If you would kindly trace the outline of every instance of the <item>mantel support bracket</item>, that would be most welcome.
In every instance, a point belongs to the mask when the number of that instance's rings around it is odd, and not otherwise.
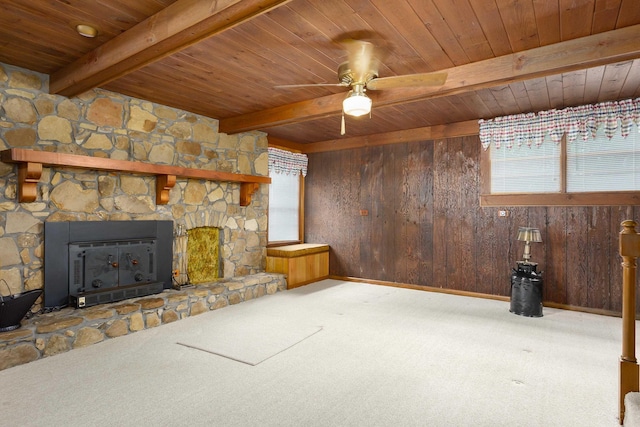
[[[240,188],[240,200],[239,202],[240,206],[249,206],[251,202],[251,198],[253,194],[257,191],[259,187],[259,183],[249,182],[242,182]]]
[[[176,182],[176,175],[156,175],[156,205],[165,205],[168,203],[170,190],[175,186]]]
[[[18,167],[18,198],[19,202],[34,202],[37,197],[37,184],[41,177],[43,169],[43,165],[40,163],[25,162],[27,163],[20,163]]]

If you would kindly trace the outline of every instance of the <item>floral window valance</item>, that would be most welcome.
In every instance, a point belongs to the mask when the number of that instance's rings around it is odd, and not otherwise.
[[[640,125],[640,97],[633,100],[613,101],[575,107],[570,107],[560,110],[553,110],[499,117],[488,120],[479,120],[480,129],[479,134],[482,145],[486,150],[492,142],[498,148],[503,145],[510,149],[514,145],[541,145],[547,135],[555,143],[559,143],[565,134],[568,142],[572,142],[580,138],[584,140],[595,138],[596,132],[600,127],[604,128],[605,135],[610,139],[619,130],[622,137],[626,137],[630,132],[633,124]]]
[[[307,173],[308,158],[306,154],[296,153],[271,147],[268,148],[269,167],[269,171],[281,174],[301,174],[305,177]]]

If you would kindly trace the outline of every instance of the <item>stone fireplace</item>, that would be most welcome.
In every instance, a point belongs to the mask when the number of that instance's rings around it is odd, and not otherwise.
[[[247,276],[264,272],[266,260],[268,184],[257,184],[249,204],[241,205],[241,184],[222,180],[177,177],[174,185],[158,189],[162,182],[155,176],[126,171],[83,169],[81,162],[76,166],[44,166],[37,179],[21,178],[32,186],[35,200],[28,203],[18,202],[20,184],[18,165],[0,162],[0,276],[8,285],[12,293],[44,288],[46,267],[44,235],[45,223],[128,221],[169,221],[173,232],[180,226],[187,231],[201,227],[216,227],[220,232],[219,269],[221,280]],[[0,151],[14,148],[131,162],[137,164],[166,165],[180,169],[212,171],[251,176],[268,176],[267,137],[259,131],[231,136],[219,133],[217,120],[99,89],[71,98],[48,94],[48,76],[0,63]],[[179,261],[175,252],[169,264],[172,271],[179,270]],[[94,278],[88,286],[100,289],[102,278]],[[160,189],[166,193],[163,204],[156,197]],[[32,309],[37,312],[45,305],[39,299]],[[75,248],[81,252],[86,248]]]
[[[173,235],[179,227],[187,232],[202,227],[217,228],[220,236],[218,280],[182,289],[166,288],[167,275],[150,265],[151,258],[142,259],[149,248],[158,244],[144,237],[135,239],[105,236],[115,246],[93,260],[99,268],[125,264],[123,274],[135,283],[164,283],[160,293],[76,309],[72,307],[42,312],[44,299],[39,299],[32,308],[33,315],[21,328],[0,334],[0,369],[6,368],[184,318],[286,289],[284,275],[265,273],[267,233],[268,184],[256,184],[249,203],[244,203],[241,183],[210,178],[173,176],[174,182],[135,171],[83,168],[83,164],[44,166],[33,178],[31,164],[0,163],[0,279],[9,285],[0,292],[18,293],[45,287],[45,270],[51,266],[45,246],[45,228],[54,223],[101,223],[125,221],[141,227],[147,222],[167,222]],[[251,176],[268,177],[267,136],[260,132],[229,135],[219,133],[217,120],[99,89],[92,90],[72,99],[48,94],[48,76],[0,63],[0,150],[23,149],[59,154],[68,154],[148,165],[170,166],[174,169],[219,172]],[[80,288],[100,291],[111,275],[90,278],[80,275]],[[98,246],[84,247],[85,242],[70,239],[68,251],[84,257]],[[172,259],[161,264],[171,272],[181,269],[181,260],[173,250]],[[29,184],[33,201],[20,202],[21,184]],[[67,269],[76,269],[67,254],[64,263]],[[159,277],[155,280],[148,275],[155,269]],[[64,279],[64,289],[69,293],[69,282]]]

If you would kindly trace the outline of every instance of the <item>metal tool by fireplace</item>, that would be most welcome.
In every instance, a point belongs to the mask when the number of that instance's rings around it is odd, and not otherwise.
[[[12,294],[11,289],[4,279],[0,279],[0,283],[3,283],[9,291],[9,296],[4,296],[0,295],[0,332],[10,331],[19,328],[21,325],[21,321],[35,302],[42,292],[41,288],[16,294]]]
[[[177,269],[173,271],[173,280],[174,282],[173,287],[177,289],[191,286],[187,268],[188,270],[188,250],[187,252],[188,236],[189,233],[186,229],[184,224],[178,224],[174,233],[174,253],[177,260]]]

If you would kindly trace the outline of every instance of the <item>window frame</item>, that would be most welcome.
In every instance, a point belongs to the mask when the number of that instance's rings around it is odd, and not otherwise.
[[[640,205],[640,191],[592,192],[566,192],[567,170],[567,147],[566,136],[563,136],[561,141],[560,168],[561,190],[557,193],[525,193],[491,194],[491,163],[490,148],[485,149],[481,148],[479,173],[480,189],[480,207],[519,206],[614,206],[619,205],[623,206]]]
[[[304,243],[304,211],[305,189],[305,177],[301,174],[299,174],[299,189],[298,212],[298,240],[274,241],[269,241],[269,230],[267,227],[267,248],[296,244]],[[276,146],[277,148],[294,152],[293,151],[284,147]],[[271,187],[270,189],[269,195],[271,195]],[[267,214],[270,215],[269,208]]]

